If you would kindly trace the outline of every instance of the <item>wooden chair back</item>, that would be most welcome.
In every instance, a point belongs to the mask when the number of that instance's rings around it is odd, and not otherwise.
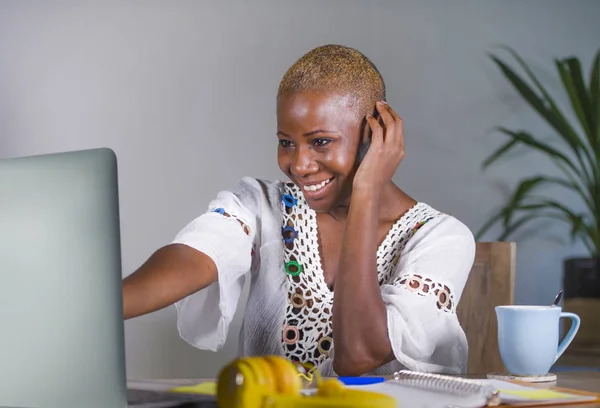
[[[457,316],[466,334],[469,346],[468,373],[472,374],[495,373],[505,372],[498,348],[497,320],[494,307],[500,305],[509,305],[514,303],[514,287],[516,255],[516,244],[512,242],[477,242],[476,247],[476,254],[474,264],[457,308]]]

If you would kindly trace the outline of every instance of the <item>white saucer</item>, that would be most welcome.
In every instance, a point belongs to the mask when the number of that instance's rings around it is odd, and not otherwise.
[[[526,376],[507,374],[491,373],[487,375],[487,379],[508,380],[514,380],[534,383],[557,382],[557,375],[553,373],[549,373],[545,375],[530,375]]]

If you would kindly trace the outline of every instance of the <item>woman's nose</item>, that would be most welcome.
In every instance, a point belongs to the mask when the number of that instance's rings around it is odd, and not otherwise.
[[[318,169],[318,165],[313,156],[312,152],[309,148],[301,147],[296,150],[296,153],[291,168],[291,172],[298,177],[303,177],[314,172]]]

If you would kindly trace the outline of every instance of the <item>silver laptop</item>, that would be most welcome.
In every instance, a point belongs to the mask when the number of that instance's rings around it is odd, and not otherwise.
[[[123,408],[128,406],[128,392],[126,382],[118,189],[116,156],[109,148],[0,160],[0,407],[55,408],[75,407],[98,408]],[[167,395],[134,391],[129,406],[177,406],[177,399]],[[207,399],[189,397],[188,401]]]

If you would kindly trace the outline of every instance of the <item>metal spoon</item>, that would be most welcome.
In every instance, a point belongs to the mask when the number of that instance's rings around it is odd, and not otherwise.
[[[563,290],[560,290],[556,296],[553,303],[552,302],[552,306],[557,306],[561,299],[563,294]]]

